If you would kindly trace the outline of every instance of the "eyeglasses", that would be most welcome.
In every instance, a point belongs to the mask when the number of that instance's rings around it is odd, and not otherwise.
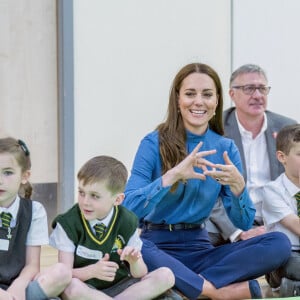
[[[260,90],[258,91],[263,95],[268,95],[269,91],[270,91],[271,87],[267,86],[259,86],[249,85],[246,85],[242,86],[234,86],[231,88],[240,89],[245,93],[243,94],[249,95],[253,95],[256,90]]]

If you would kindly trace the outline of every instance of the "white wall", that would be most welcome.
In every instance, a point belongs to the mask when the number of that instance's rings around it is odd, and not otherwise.
[[[179,69],[188,63],[198,61],[210,64],[218,73],[226,84],[230,74],[230,45],[231,41],[230,30],[230,0],[216,0],[162,0],[143,1],[139,0],[116,1],[92,0],[87,1],[77,0],[74,3],[74,38],[75,72],[75,171],[88,159],[99,154],[111,155],[123,161],[130,171],[134,156],[141,138],[163,121],[166,112],[169,91],[173,78]]]
[[[269,97],[268,108],[278,113],[286,115],[300,122],[299,106],[300,98],[299,93],[300,71],[300,58],[299,60],[300,46],[299,32],[300,24],[299,14],[300,8],[300,1],[296,0],[234,0],[233,11],[233,67],[234,69],[245,63],[254,63],[260,65],[267,73],[271,87]]]

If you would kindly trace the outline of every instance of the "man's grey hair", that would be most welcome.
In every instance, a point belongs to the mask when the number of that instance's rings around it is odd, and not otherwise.
[[[260,66],[253,64],[245,64],[240,67],[233,72],[230,78],[230,87],[231,87],[233,82],[238,76],[242,74],[253,73],[258,73],[264,76],[267,81],[268,81],[266,74],[266,73]]]

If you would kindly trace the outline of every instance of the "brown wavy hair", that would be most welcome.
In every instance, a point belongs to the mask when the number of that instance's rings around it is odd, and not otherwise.
[[[198,63],[192,63],[185,66],[178,72],[173,81],[170,91],[168,108],[166,121],[157,126],[157,129],[159,133],[159,145],[162,162],[162,174],[175,166],[183,160],[187,156],[186,145],[186,130],[181,115],[178,111],[178,103],[179,93],[183,80],[192,73],[200,73],[208,75],[214,81],[218,98],[218,104],[214,116],[209,121],[209,128],[222,136],[224,133],[222,117],[223,107],[223,93],[220,79],[216,71],[206,64]]]

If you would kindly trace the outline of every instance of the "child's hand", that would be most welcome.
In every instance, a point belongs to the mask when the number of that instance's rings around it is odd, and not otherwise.
[[[120,255],[120,259],[121,261],[125,260],[130,264],[137,262],[142,256],[140,250],[139,250],[135,248],[130,246],[127,246],[123,249],[118,249],[118,254]]]
[[[117,263],[108,260],[110,259],[109,254],[106,253],[104,257],[96,263],[94,264],[95,270],[95,276],[93,277],[106,281],[113,281],[115,277],[117,271],[119,267]]]

